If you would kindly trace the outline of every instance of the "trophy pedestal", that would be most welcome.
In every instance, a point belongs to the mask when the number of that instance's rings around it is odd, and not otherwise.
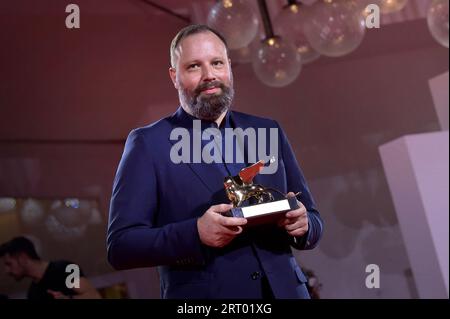
[[[232,208],[225,216],[234,217],[242,217],[248,220],[248,225],[253,225],[273,223],[277,221],[282,218],[287,211],[294,210],[299,207],[297,201],[296,197],[291,197],[286,199],[259,204],[248,206]]]

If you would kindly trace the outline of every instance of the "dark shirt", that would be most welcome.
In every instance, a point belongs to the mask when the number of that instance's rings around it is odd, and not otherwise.
[[[218,163],[215,162],[210,164],[217,166],[224,176],[234,176],[238,174],[241,169],[249,165],[247,162],[245,147],[244,145],[239,145],[235,138],[227,144],[225,143],[226,139],[226,129],[231,130],[236,128],[235,124],[228,110],[219,127],[215,121],[201,120],[189,114],[182,108],[181,126],[187,128],[193,127],[193,120],[199,121],[201,130],[200,135],[207,129],[217,129],[220,133],[217,137],[210,136],[208,140],[201,139],[202,149],[208,144],[212,142],[216,143],[221,153],[217,154],[222,160]],[[225,154],[228,152],[233,154],[231,161],[226,161]],[[243,160],[239,160],[239,155],[241,156]],[[212,151],[211,156],[216,155]]]
[[[47,292],[48,289],[60,292],[65,295],[72,296],[76,294],[73,289],[68,288],[66,285],[66,279],[72,272],[66,272],[66,266],[74,263],[64,260],[59,260],[57,261],[53,261],[48,264],[48,266],[39,282],[33,282],[30,286],[27,296],[28,299],[42,300],[47,299],[53,299],[53,296]],[[80,277],[83,276],[81,269],[80,270]]]

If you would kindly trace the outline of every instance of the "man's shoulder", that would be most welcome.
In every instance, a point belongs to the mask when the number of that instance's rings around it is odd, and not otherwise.
[[[171,115],[160,119],[145,126],[135,128],[131,130],[130,135],[134,134],[135,135],[141,135],[145,137],[146,139],[155,136],[159,136],[163,133],[167,131],[168,132],[170,131],[172,127],[170,123],[171,123],[171,119],[173,115]]]
[[[258,116],[250,114],[237,111],[232,111],[233,116],[236,121],[241,124],[252,126],[263,127],[278,127],[278,123],[274,120],[269,118]]]
[[[161,130],[170,129],[170,120],[172,116],[167,116],[149,124],[145,126],[140,127],[133,129],[133,130],[145,135],[150,134],[161,131]]]

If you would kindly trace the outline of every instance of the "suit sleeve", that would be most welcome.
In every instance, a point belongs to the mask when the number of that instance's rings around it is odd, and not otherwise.
[[[128,135],[123,154],[116,173],[110,206],[109,220],[107,234],[107,249],[109,262],[115,269],[124,269],[173,264],[203,264],[202,244],[198,234],[196,218],[170,224],[160,227],[155,227],[158,210],[158,188],[157,177],[152,156],[146,146],[143,135],[138,130],[134,130]]]
[[[303,236],[295,237],[290,236],[291,244],[295,249],[304,250],[313,249],[318,244],[323,232],[323,223],[311,193],[307,185],[306,180],[300,167],[296,159],[295,155],[287,138],[283,130],[277,123],[280,139],[280,147],[279,147],[285,167],[287,183],[287,190],[295,193],[297,192],[301,192],[299,199],[306,208],[307,209],[309,228],[307,233]]]

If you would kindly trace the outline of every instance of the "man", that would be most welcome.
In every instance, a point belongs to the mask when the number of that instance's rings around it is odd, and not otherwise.
[[[36,300],[55,299],[66,299],[70,298],[83,299],[93,299],[100,298],[100,295],[90,282],[85,278],[80,269],[79,288],[69,288],[66,284],[66,279],[72,272],[66,272],[66,267],[72,263],[62,260],[49,262],[40,259],[32,242],[24,236],[14,238],[0,246],[0,256],[3,260],[4,267],[8,275],[19,281],[26,277],[31,278],[32,282],[28,291],[27,298]]]
[[[172,115],[146,127],[133,130],[128,137],[113,187],[107,240],[109,261],[117,269],[158,266],[161,285],[161,297],[169,298],[308,298],[306,279],[293,256],[290,248],[311,249],[317,244],[322,233],[322,223],[304,179],[285,135],[275,121],[252,116],[230,110],[234,94],[231,68],[225,39],[217,32],[204,25],[192,25],[181,30],[172,41],[170,76],[179,96],[181,107]],[[258,128],[265,132],[275,129],[278,135],[267,146],[270,150],[276,143],[278,169],[274,173],[257,175],[254,182],[277,189],[292,196],[294,192],[301,192],[300,208],[289,212],[276,224],[263,225],[259,227],[246,227],[247,219],[222,216],[231,208],[223,187],[224,176],[236,175],[241,169],[251,164],[249,152],[255,146],[247,140],[243,149],[232,146],[232,151],[244,153],[245,161],[220,162],[205,160],[209,152],[204,151],[209,145],[203,140],[199,155],[195,145],[186,150],[175,137],[185,131],[194,136],[213,128],[217,130]],[[231,149],[217,133],[217,142],[224,150]],[[192,159],[191,161],[180,161],[180,157]],[[228,154],[218,154],[223,158]]]

